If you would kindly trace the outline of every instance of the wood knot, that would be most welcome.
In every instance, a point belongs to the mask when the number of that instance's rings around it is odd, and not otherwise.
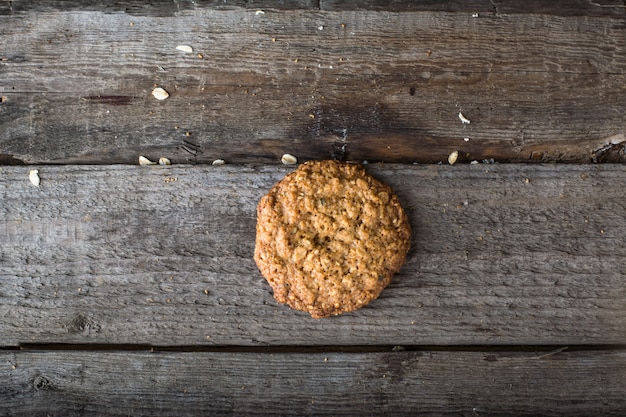
[[[33,381],[33,385],[36,390],[47,390],[54,389],[54,384],[45,376],[40,375],[36,377]]]
[[[67,329],[69,333],[83,333],[100,332],[101,327],[96,321],[82,314],[79,314],[68,324]]]

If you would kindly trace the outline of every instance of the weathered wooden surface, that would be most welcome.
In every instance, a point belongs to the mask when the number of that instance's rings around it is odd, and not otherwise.
[[[359,311],[320,321],[276,303],[253,261],[256,202],[290,167],[202,166],[141,167],[137,166],[38,166],[42,184],[37,188],[28,181],[28,167],[0,168],[0,264],[0,338],[5,346],[46,343],[99,343],[165,345],[456,345],[619,344],[626,341],[626,285],[622,276],[626,267],[625,167],[618,165],[483,165],[437,166],[369,165],[369,171],[394,187],[407,209],[414,234],[407,264],[379,299]]]
[[[53,351],[47,352],[0,352],[0,397],[4,398],[0,415],[9,417],[43,415],[72,417],[85,415],[122,416],[271,415],[377,415],[384,413],[399,415],[503,416],[510,415],[555,416],[623,415],[626,405],[626,354],[622,351],[565,351],[559,352],[463,352],[423,351],[360,353],[296,353],[194,352],[190,353],[96,352]]]
[[[276,161],[285,151],[304,159],[336,157],[359,161],[428,162],[444,161],[450,152],[459,149],[461,162],[493,158],[504,161],[624,161],[626,90],[626,10],[620,2],[593,3],[571,2],[531,9],[512,2],[423,2],[386,6],[385,2],[281,1],[263,3],[175,1],[116,3],[106,7],[97,2],[0,2],[0,163],[134,163],[139,154],[170,157],[174,162],[207,163],[219,157],[236,163]],[[171,97],[160,103],[149,94],[156,84],[170,91]],[[189,55],[175,49],[178,44],[192,45],[195,52]],[[463,125],[457,116],[460,111],[473,123]],[[268,5],[263,15],[256,11]]]
[[[314,0],[202,0],[102,1],[0,0],[0,165],[39,164],[101,164],[38,167],[42,182],[39,188],[28,182],[28,167],[0,167],[0,416],[332,414],[505,415],[624,415],[626,411],[626,221],[626,167],[615,165],[466,165],[471,160],[605,162],[626,160],[626,3],[618,0],[533,2],[489,0],[452,1]],[[393,186],[408,210],[415,236],[407,264],[379,299],[357,312],[318,321],[275,302],[252,260],[256,201],[291,168],[275,165],[285,151],[305,159],[332,158],[406,163],[368,166],[371,173]],[[137,156],[168,157],[177,165],[166,167],[111,166],[137,163]],[[456,166],[412,166],[410,162],[443,162],[454,149],[460,152]],[[168,90],[171,97],[160,103],[149,94],[156,84]],[[218,159],[254,165],[197,166]],[[190,55],[175,49],[180,43],[194,47]],[[472,122],[461,124],[460,111]]]

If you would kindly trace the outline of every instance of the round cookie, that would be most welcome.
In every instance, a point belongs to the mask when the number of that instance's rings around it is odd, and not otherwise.
[[[272,287],[275,299],[295,309],[305,311],[315,318],[327,317],[358,309],[377,297],[404,263],[410,244],[410,228],[406,214],[390,188],[368,175],[362,166],[334,161],[310,161],[301,165],[272,188],[260,201],[257,208],[257,223],[254,259],[262,274]]]

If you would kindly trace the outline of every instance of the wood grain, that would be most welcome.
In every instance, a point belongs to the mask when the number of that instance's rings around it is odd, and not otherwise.
[[[625,167],[618,165],[497,165],[414,166],[369,164],[369,172],[394,187],[410,216],[414,236],[407,264],[378,299],[362,310],[325,320],[316,320],[276,303],[252,259],[255,228],[255,206],[260,197],[291,168],[275,166],[183,166],[155,167],[121,166],[39,166],[40,188],[28,182],[28,167],[3,167],[0,171],[0,318],[0,339],[4,345],[60,343],[223,346],[306,345],[463,345],[622,344],[626,339],[626,286],[622,277],[626,266]]]
[[[410,163],[445,161],[450,151],[459,150],[462,161],[493,159],[504,161],[624,161],[626,89],[626,15],[621,7],[582,6],[582,2],[569,3],[569,7],[544,7],[531,14],[508,2],[441,3],[416,3],[418,11],[389,10],[379,2],[315,2],[269,2],[265,14],[256,14],[259,4],[240,7],[244,2],[234,2],[232,8],[219,8],[216,2],[149,2],[113,3],[112,10],[92,2],[12,2],[3,2],[13,8],[0,15],[0,163],[133,163],[140,153],[154,158],[165,155],[178,163],[208,163],[218,158],[237,163],[269,163],[287,151],[305,159],[343,159]],[[161,103],[149,94],[155,85],[165,88],[171,97]],[[185,54],[175,49],[178,44],[192,45],[195,53]],[[472,123],[463,125],[457,115],[461,111]],[[480,14],[474,18],[469,8]]]
[[[266,354],[239,352],[156,352],[85,352],[63,351],[37,352],[0,352],[0,396],[3,400],[3,416],[63,415],[68,417],[89,415],[126,416],[266,415],[377,415],[385,413],[412,415],[494,416],[515,415],[555,416],[622,415],[626,412],[626,354],[622,351],[565,351],[559,352],[462,352],[418,351],[363,353],[282,353]]]
[[[626,167],[621,165],[467,164],[471,161],[546,162],[626,162],[626,7],[623,1],[552,1],[469,0],[392,2],[380,0],[197,0],[103,1],[0,0],[0,416],[307,415],[614,415],[626,415],[626,242]],[[375,162],[367,170],[394,188],[408,211],[414,234],[407,264],[378,299],[359,311],[320,321],[276,303],[252,260],[256,202],[289,169],[278,162],[285,151],[303,160],[329,158]],[[137,156],[170,157],[174,166],[137,167]],[[459,154],[457,165],[411,165],[415,162],[444,162],[455,149]],[[171,96],[161,103],[150,95],[155,85],[165,88]],[[28,169],[39,169],[40,187],[28,182]],[[219,158],[228,160],[226,167],[200,166]],[[175,48],[182,43],[194,47],[189,55]],[[460,111],[472,122],[461,124]]]
[[[177,0],[173,2],[169,0],[131,0],[123,2],[104,2],[97,0],[13,0],[0,3],[0,14],[15,14],[33,12],[68,11],[99,11],[107,13],[123,13],[134,15],[162,17],[175,16],[181,12],[208,8],[220,10],[231,10],[239,8],[257,10],[261,9],[280,10],[307,10],[340,11],[366,10],[400,12],[412,11],[461,12],[496,14],[539,14],[563,16],[615,16],[620,17],[626,13],[623,1],[617,0],[588,1],[582,0],[528,1],[521,3],[514,0],[483,0],[409,1],[405,2],[382,0],[258,0],[254,1],[242,0]]]

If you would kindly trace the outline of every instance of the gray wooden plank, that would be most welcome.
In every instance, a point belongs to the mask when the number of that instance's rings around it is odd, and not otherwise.
[[[250,8],[250,9],[269,8],[276,10],[303,9],[319,9],[319,0],[265,0],[259,1],[237,0],[178,0],[174,1],[168,0],[127,0],[122,2],[114,1],[83,0],[15,0],[0,2],[0,14],[9,14],[76,11],[95,11],[107,13],[124,13],[135,16],[172,17],[183,11],[191,11],[202,8],[221,9]]]
[[[245,0],[178,0],[174,2],[166,0],[156,0],[144,1],[136,0],[121,2],[104,2],[96,0],[17,0],[9,1],[5,0],[0,3],[0,14],[12,14],[30,12],[69,11],[101,11],[107,13],[125,13],[133,15],[158,16],[174,16],[182,11],[206,8],[219,9],[232,9],[237,8],[285,10],[296,9],[316,9],[329,11],[344,10],[367,10],[400,12],[411,11],[435,11],[498,14],[525,14],[529,13],[565,16],[604,16],[609,15],[620,16],[626,13],[623,1],[617,0],[605,0],[596,2],[580,0],[536,1],[522,3],[509,0],[473,0],[469,1],[455,0],[438,1],[426,0],[397,1],[377,0],[258,0],[253,2]]]
[[[474,19],[470,13],[423,12],[270,10],[258,15],[255,9],[228,10],[201,8],[161,17],[92,11],[29,12],[0,16],[0,127],[0,160],[30,163],[132,163],[137,152],[167,153],[176,162],[207,163],[218,157],[239,163],[271,162],[287,151],[308,158],[328,158],[344,146],[347,159],[394,162],[443,162],[451,151],[458,148],[464,160],[548,161],[553,160],[586,162],[603,157],[594,153],[625,141],[626,119],[624,18],[608,16],[563,16],[526,14],[486,14]],[[172,95],[160,103],[149,94],[156,83]],[[178,44],[190,44],[196,52],[187,55],[175,49]],[[458,120],[459,111],[473,122],[468,125]],[[614,152],[614,160],[624,160],[623,152]]]
[[[622,343],[626,338],[626,286],[622,277],[626,266],[625,167],[621,165],[498,165],[411,166],[370,164],[368,170],[394,188],[407,209],[414,234],[407,264],[378,299],[362,310],[325,320],[313,320],[307,315],[275,303],[253,260],[256,203],[263,194],[291,168],[279,166],[184,166],[152,167],[126,166],[38,166],[41,183],[37,188],[28,181],[28,167],[1,167],[0,172],[0,291],[0,339],[5,346],[33,343],[96,343],[170,345],[336,345],[593,344]]]
[[[206,352],[174,353],[53,351],[49,352],[0,352],[0,397],[3,401],[3,416],[28,416],[39,415],[62,416],[132,416],[263,415],[376,415],[386,413],[405,415],[503,416],[510,415],[555,416],[622,415],[626,412],[626,354],[622,351],[569,351],[551,354],[544,352],[468,352],[422,351],[364,353],[253,353]]]
[[[510,14],[542,14],[564,16],[614,16],[621,17],[626,14],[626,7],[622,0],[605,0],[596,2],[581,0],[557,0],[548,2],[539,0],[534,0],[521,2],[514,0],[467,1],[467,2],[453,0],[439,1],[399,1],[377,0],[356,0],[352,1],[336,0],[323,0],[321,4],[324,10],[360,10],[399,11],[410,11],[425,10],[432,11],[465,12],[500,16]]]
[[[511,0],[493,0],[494,13],[529,13],[544,14],[557,14],[563,16],[580,16],[603,15],[611,15],[623,17],[626,15],[626,4],[621,0],[606,0],[596,1],[574,0],[561,0],[546,2],[539,0],[533,0],[522,2]]]

